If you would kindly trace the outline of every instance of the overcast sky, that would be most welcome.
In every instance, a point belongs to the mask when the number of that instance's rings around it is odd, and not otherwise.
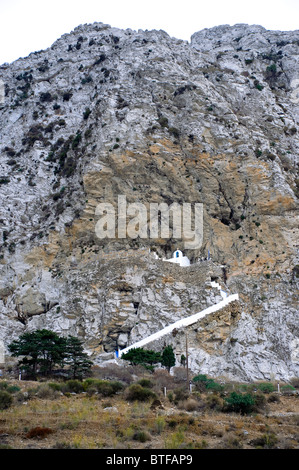
[[[189,41],[192,34],[202,29],[224,24],[233,25],[237,23],[258,24],[268,29],[285,31],[299,29],[299,0],[293,0],[214,0],[105,0],[0,0],[0,63],[9,62],[28,55],[32,52],[50,47],[61,35],[71,32],[78,25],[87,23],[102,22],[123,29],[130,28],[134,30],[143,29],[161,29],[165,31],[171,36]]]

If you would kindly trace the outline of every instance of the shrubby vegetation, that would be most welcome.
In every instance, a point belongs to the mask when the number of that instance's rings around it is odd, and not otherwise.
[[[22,446],[56,448],[96,448],[120,446],[124,448],[138,447],[149,440],[154,447],[159,443],[162,447],[183,449],[194,448],[298,448],[295,429],[297,417],[279,418],[279,422],[268,414],[269,406],[271,411],[285,400],[286,394],[293,393],[299,386],[298,380],[292,381],[285,391],[278,394],[272,382],[249,383],[221,383],[203,374],[194,376],[192,391],[187,386],[186,367],[173,368],[171,375],[166,368],[148,370],[142,364],[133,365],[127,364],[123,366],[112,364],[105,367],[93,366],[91,376],[83,379],[60,378],[45,380],[45,376],[38,376],[40,381],[18,381],[0,380],[0,409],[3,435],[7,437],[9,443],[16,443],[9,437],[18,435]],[[0,442],[0,448],[7,446],[5,439]],[[284,433],[282,436],[282,423],[284,423]]]
[[[219,384],[212,379],[209,379],[206,375],[200,374],[193,378],[193,382],[198,390],[201,391],[208,390],[221,391],[223,390],[223,386]]]
[[[220,448],[235,449],[244,448],[298,448],[299,442],[295,432],[289,438],[292,415],[285,424],[285,434],[281,436],[281,425],[283,418],[279,417],[279,427],[273,428],[276,421],[268,412],[280,408],[288,399],[288,405],[298,398],[299,380],[295,379],[288,384],[281,384],[279,393],[274,382],[236,383],[221,381],[203,374],[193,376],[191,389],[188,378],[193,374],[184,367],[173,367],[173,351],[171,347],[165,348],[161,352],[139,349],[129,351],[126,363],[110,364],[102,367],[89,364],[82,365],[87,359],[79,339],[71,337],[63,338],[49,330],[37,330],[13,342],[9,347],[16,357],[20,356],[20,366],[26,370],[26,378],[36,379],[18,381],[0,380],[0,409],[3,425],[1,429],[7,437],[13,428],[22,439],[22,444],[29,440],[28,447],[40,446],[40,442],[51,443],[52,448],[100,448],[104,446],[112,447],[116,445],[131,448],[150,441],[154,447],[158,442],[167,448],[214,448],[216,440]],[[8,445],[0,441],[0,449]],[[84,436],[91,436],[88,443]],[[294,424],[298,418],[294,416]],[[57,437],[56,444],[52,441]]]

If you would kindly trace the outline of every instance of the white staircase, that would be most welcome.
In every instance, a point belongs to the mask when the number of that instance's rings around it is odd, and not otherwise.
[[[153,341],[161,338],[161,337],[170,333],[175,329],[178,329],[187,326],[191,325],[206,316],[219,310],[223,308],[231,302],[239,299],[238,294],[229,295],[225,292],[224,292],[219,284],[213,281],[211,283],[211,287],[217,287],[220,291],[220,293],[223,299],[222,301],[186,318],[184,318],[173,323],[159,331],[129,346],[119,351],[119,359],[124,354],[128,352],[130,349],[142,347],[149,343]]]
[[[220,284],[216,283],[218,282],[212,281],[211,280],[211,285],[212,287],[216,287],[219,290],[222,297],[224,300],[227,296],[227,293],[221,288]]]

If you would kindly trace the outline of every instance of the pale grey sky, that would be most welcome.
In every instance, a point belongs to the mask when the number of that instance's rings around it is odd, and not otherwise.
[[[32,52],[50,47],[61,35],[71,32],[78,25],[88,23],[101,22],[123,29],[130,28],[134,30],[143,29],[162,29],[172,36],[189,41],[192,34],[202,29],[224,24],[233,25],[237,23],[258,24],[268,29],[285,31],[299,29],[299,0],[249,0],[245,2],[238,0],[149,0],[145,1],[137,0],[74,0],[0,0],[0,64],[13,61],[20,57],[24,57]]]

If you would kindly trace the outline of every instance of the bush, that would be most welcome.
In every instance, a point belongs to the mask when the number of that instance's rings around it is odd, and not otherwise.
[[[216,382],[212,379],[209,379],[206,375],[202,374],[199,374],[193,378],[193,382],[195,383],[196,387],[197,390],[202,391],[208,390],[216,392],[221,391],[225,388],[224,387]]]
[[[52,97],[50,93],[48,92],[44,92],[42,93],[41,93],[40,97],[40,101],[43,103],[47,102],[51,102],[53,98]]]
[[[158,369],[153,373],[153,378],[155,382],[156,388],[162,391],[165,386],[167,390],[168,390],[174,387],[174,377],[169,374],[165,369]],[[185,375],[186,377],[186,372]]]
[[[173,375],[171,377],[169,373],[168,373],[171,378],[173,382],[183,384],[187,383],[186,382],[187,375],[186,368],[184,367],[173,367],[172,371],[173,373]]]
[[[83,384],[84,390],[86,390],[88,394],[96,393],[100,394],[102,396],[106,397],[111,396],[122,390],[123,390],[124,386],[121,382],[117,381],[108,381],[97,379],[86,379]]]
[[[138,381],[138,382],[142,387],[151,388],[152,388],[154,384],[153,385],[152,381],[149,379],[144,378]]]
[[[143,443],[149,440],[151,440],[151,438],[148,432],[144,431],[136,431],[133,435],[133,440]]]
[[[211,395],[209,395],[206,400],[207,407],[210,409],[212,409],[218,411],[222,411],[223,409],[224,403],[222,398],[215,394]]]
[[[297,389],[299,389],[299,378],[295,378],[291,379],[291,385]],[[298,268],[298,272],[296,276],[297,277],[299,277],[299,270]],[[298,267],[299,269],[299,266]]]
[[[6,391],[12,394],[19,392],[21,390],[20,387],[19,387],[15,385],[11,385],[7,387]]]
[[[259,391],[255,394],[254,399],[254,405],[253,410],[258,412],[266,409],[267,405],[267,401],[265,395],[260,391]]]
[[[255,88],[259,90],[260,91],[262,91],[264,87],[257,81],[259,80],[254,80],[254,84]]]
[[[236,435],[232,433],[229,433],[223,437],[222,446],[222,448],[227,449],[242,449],[242,447],[243,447],[241,442],[239,436]]]
[[[61,384],[57,383],[53,383],[55,382],[51,383],[48,383],[49,388],[51,388],[53,390],[58,392],[62,390],[62,388]]]
[[[171,127],[170,129],[169,127],[169,132],[176,138],[178,139],[180,135],[180,133],[178,129],[173,127]]]
[[[105,396],[109,396],[113,395],[122,390],[123,390],[124,387],[122,383],[117,381],[113,381],[109,382],[107,380],[107,382],[101,385],[98,389],[99,393],[100,393]]]
[[[134,400],[141,401],[146,401],[150,399],[150,398],[154,398],[156,397],[155,393],[150,390],[150,389],[143,387],[139,384],[133,384],[128,388],[127,395],[127,399],[131,401],[136,401]]]
[[[13,399],[11,395],[11,394],[6,391],[0,390],[0,410],[6,409],[10,407],[12,405]]]
[[[84,390],[83,384],[81,381],[74,379],[72,380],[68,380],[65,385],[65,391],[73,393],[82,393]]]
[[[91,112],[92,111],[88,108],[87,107],[83,115],[84,120],[87,120]]]
[[[1,177],[3,178],[0,178],[0,184],[8,184],[10,181],[10,179],[5,177]]]
[[[57,397],[57,391],[55,391],[53,387],[52,387],[48,384],[42,384],[38,389],[36,393],[36,396],[43,399],[53,399]]]
[[[196,411],[198,408],[199,404],[197,400],[190,397],[186,400],[185,400],[180,404],[179,408],[189,412]]]
[[[272,393],[275,389],[274,385],[271,383],[261,383],[257,385],[258,390],[259,390],[264,393]]]
[[[95,386],[96,388],[99,395],[106,397],[113,395],[114,392],[110,383],[105,381],[100,381],[95,384]]]
[[[102,379],[117,380],[129,384],[133,382],[132,374],[135,373],[138,375],[138,371],[134,371],[135,367],[121,368],[116,365],[112,364],[107,367],[103,367],[95,366],[93,369],[93,376],[98,379]],[[86,379],[85,382],[88,380],[90,379]],[[143,367],[142,372],[143,374]],[[139,366],[136,367],[139,368]]]
[[[274,393],[273,393],[269,395],[268,400],[269,403],[280,403],[280,398],[278,394]]]
[[[232,392],[229,397],[225,399],[227,406],[227,411],[238,412],[236,413],[241,413],[242,415],[250,413],[254,410],[255,401],[251,394],[237,394],[236,392]]]
[[[278,440],[276,435],[272,432],[268,432],[257,438],[251,441],[250,444],[254,445],[257,448],[264,448],[269,449],[274,448],[277,443]]]
[[[0,391],[3,390],[7,390],[8,386],[8,383],[4,381],[0,381]]]
[[[206,383],[206,389],[209,390],[216,392],[219,391],[219,392],[223,390],[224,388],[224,387],[213,380],[208,380]]]
[[[189,396],[189,392],[186,389],[186,387],[179,387],[174,390],[174,403],[176,404],[180,401],[182,401],[187,400]]]
[[[197,390],[201,391],[205,391],[206,387],[206,383],[208,379],[206,375],[200,374],[193,378],[193,383],[194,381]]]
[[[292,393],[296,390],[292,385],[286,384],[288,385],[283,385],[281,388],[281,392],[284,394],[291,394],[289,395],[294,394]]]

